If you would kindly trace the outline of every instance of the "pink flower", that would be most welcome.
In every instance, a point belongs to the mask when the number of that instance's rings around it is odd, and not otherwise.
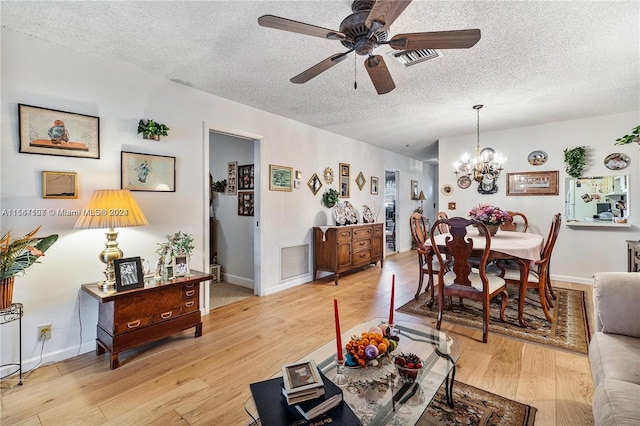
[[[487,225],[499,225],[505,222],[513,220],[509,214],[497,207],[486,204],[482,204],[473,208],[469,213],[469,218],[477,220]]]

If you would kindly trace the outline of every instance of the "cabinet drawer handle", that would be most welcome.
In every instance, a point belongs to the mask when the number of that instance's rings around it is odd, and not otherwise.
[[[141,325],[141,320],[137,320],[137,321],[128,322],[127,325],[128,328],[135,328]]]
[[[195,286],[195,283],[190,284],[186,285],[185,284],[185,288],[191,288]]]
[[[193,306],[195,302],[194,301],[190,301],[185,303],[185,307],[191,307]]]
[[[168,311],[170,312],[161,313],[161,318],[163,319],[167,319],[171,317],[172,315],[172,311]]]
[[[186,291],[185,294],[188,297],[193,296],[195,294],[195,290],[188,290],[190,291]]]

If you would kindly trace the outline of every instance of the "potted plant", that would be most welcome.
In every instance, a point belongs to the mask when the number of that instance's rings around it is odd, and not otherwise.
[[[37,226],[39,227],[22,237],[11,241],[11,233],[7,232],[0,240],[0,309],[4,309],[12,304],[12,298],[14,279],[16,275],[25,273],[28,268],[35,263],[40,257],[44,256],[44,252],[48,249],[56,242],[58,235],[54,234],[44,237],[35,237],[41,226]]]
[[[214,192],[224,192],[226,188],[227,184],[227,181],[225,180],[221,180],[223,181],[217,181],[212,184],[212,188]]]
[[[325,206],[329,208],[331,208],[337,203],[339,196],[339,195],[338,191],[332,188],[329,188],[322,196],[322,200]]]
[[[568,175],[572,177],[577,178],[581,177],[584,168],[586,164],[586,146],[579,146],[570,149],[568,148],[563,151],[564,155],[565,169]]]
[[[632,130],[631,134],[623,136],[623,137],[616,139],[616,141],[615,145],[623,145],[628,144],[634,142],[640,144],[640,126],[638,126],[633,129]]]
[[[144,139],[150,139],[155,140],[159,142],[160,136],[167,136],[169,128],[165,124],[159,123],[151,119],[141,119],[138,124],[138,134],[142,133]]]

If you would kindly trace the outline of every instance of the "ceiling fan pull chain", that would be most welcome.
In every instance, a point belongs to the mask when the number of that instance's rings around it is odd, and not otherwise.
[[[354,55],[354,90],[357,89],[357,55]]]

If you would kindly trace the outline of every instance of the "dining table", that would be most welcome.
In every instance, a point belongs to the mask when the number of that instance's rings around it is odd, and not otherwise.
[[[518,312],[518,322],[523,328],[528,325],[524,318],[524,306],[528,284],[529,273],[532,265],[541,258],[541,252],[544,240],[543,236],[532,232],[519,232],[498,230],[496,234],[491,237],[490,250],[488,260],[510,260],[515,262],[519,265],[520,273]],[[480,257],[485,248],[485,237],[480,235],[476,228],[470,229],[468,231],[467,237],[473,240],[473,249],[471,255],[473,257]],[[446,249],[445,241],[452,236],[448,233],[443,233],[434,236],[435,242],[443,253]],[[431,251],[431,241],[429,238],[425,243],[425,248]]]

